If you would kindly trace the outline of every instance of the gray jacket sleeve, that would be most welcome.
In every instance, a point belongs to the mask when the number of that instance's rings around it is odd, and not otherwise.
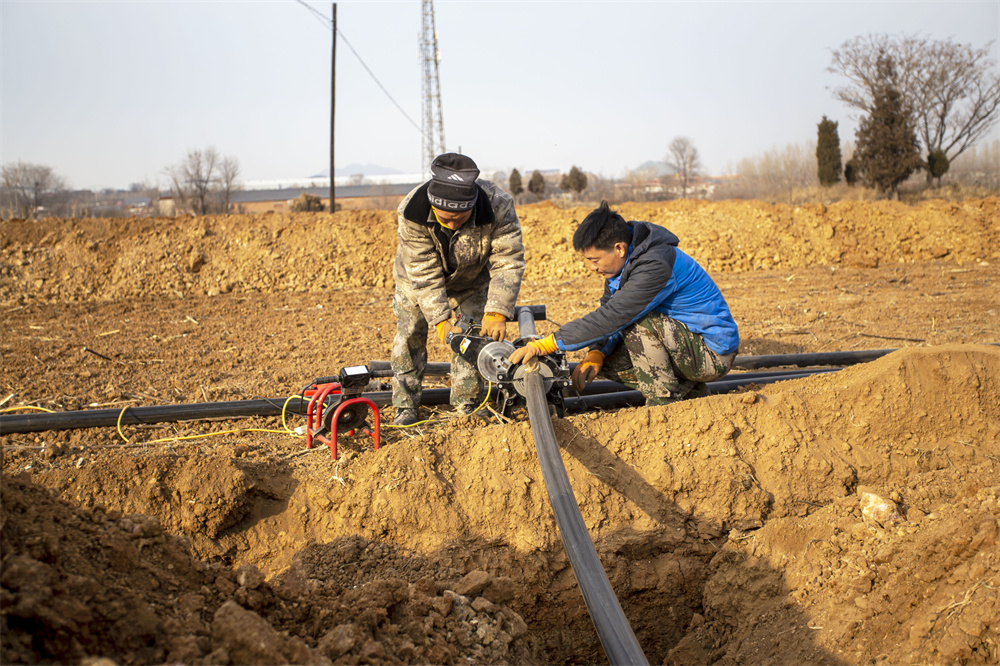
[[[673,274],[671,266],[664,262],[644,262],[633,267],[627,279],[620,290],[610,296],[606,285],[599,309],[564,325],[554,335],[561,349],[574,350],[589,346],[594,347],[602,341],[617,333],[643,316],[655,305],[656,297]]]

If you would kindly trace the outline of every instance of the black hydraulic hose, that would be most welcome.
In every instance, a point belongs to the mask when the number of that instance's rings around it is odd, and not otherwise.
[[[280,416],[287,398],[263,398],[248,400],[223,402],[176,404],[129,407],[122,413],[122,409],[96,409],[46,413],[0,414],[0,434],[20,433],[116,426],[119,422],[123,425],[146,424],[215,418],[238,418],[254,416]],[[644,401],[639,393],[615,381],[595,381],[581,393],[585,400],[574,397],[566,398],[566,406],[572,411],[582,411],[587,404],[596,407],[610,406],[641,405]],[[751,383],[766,384],[835,370],[810,370],[736,374],[708,384],[711,393],[725,393]],[[426,405],[446,404],[449,400],[449,389],[445,388],[424,389],[421,402]],[[391,391],[373,391],[362,394],[380,407],[391,404]],[[285,408],[287,414],[303,414],[308,403],[294,396]],[[591,402],[594,397],[612,393],[628,395],[618,400],[608,399]]]

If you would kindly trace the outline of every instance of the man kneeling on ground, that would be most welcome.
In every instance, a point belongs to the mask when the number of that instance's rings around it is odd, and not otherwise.
[[[589,264],[590,269],[605,277],[605,289],[598,309],[564,325],[554,333],[518,349],[510,356],[511,363],[525,362],[544,354],[590,348],[585,359],[575,369],[571,378],[576,389],[581,390],[599,374],[641,391],[648,405],[662,405],[684,399],[709,395],[706,383],[724,376],[731,368],[740,344],[737,326],[718,287],[701,266],[678,248],[678,237],[663,227],[644,221],[627,221],[604,202],[587,216],[574,233],[573,246]]]

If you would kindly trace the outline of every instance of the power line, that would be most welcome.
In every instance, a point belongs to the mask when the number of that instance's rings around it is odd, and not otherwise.
[[[401,105],[397,102],[364,61],[358,53],[346,38],[341,30],[337,28],[336,33],[344,42],[358,60],[359,62],[389,99],[411,124],[422,134],[424,133],[420,126],[406,112]],[[303,0],[295,0],[313,14],[315,18],[323,23],[327,29],[333,31],[332,20],[324,15],[318,10],[308,4]]]

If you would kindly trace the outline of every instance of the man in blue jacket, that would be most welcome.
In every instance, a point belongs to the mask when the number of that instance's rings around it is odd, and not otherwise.
[[[718,287],[697,262],[677,248],[679,239],[665,228],[645,221],[627,221],[604,202],[586,217],[574,233],[573,244],[594,271],[605,277],[605,289],[598,309],[564,325],[553,334],[515,350],[509,359],[512,363],[525,362],[541,354],[590,348],[586,358],[573,370],[573,384],[579,391],[599,374],[641,390],[648,405],[660,405],[709,394],[705,382],[723,377],[731,368],[740,344],[737,326]]]

